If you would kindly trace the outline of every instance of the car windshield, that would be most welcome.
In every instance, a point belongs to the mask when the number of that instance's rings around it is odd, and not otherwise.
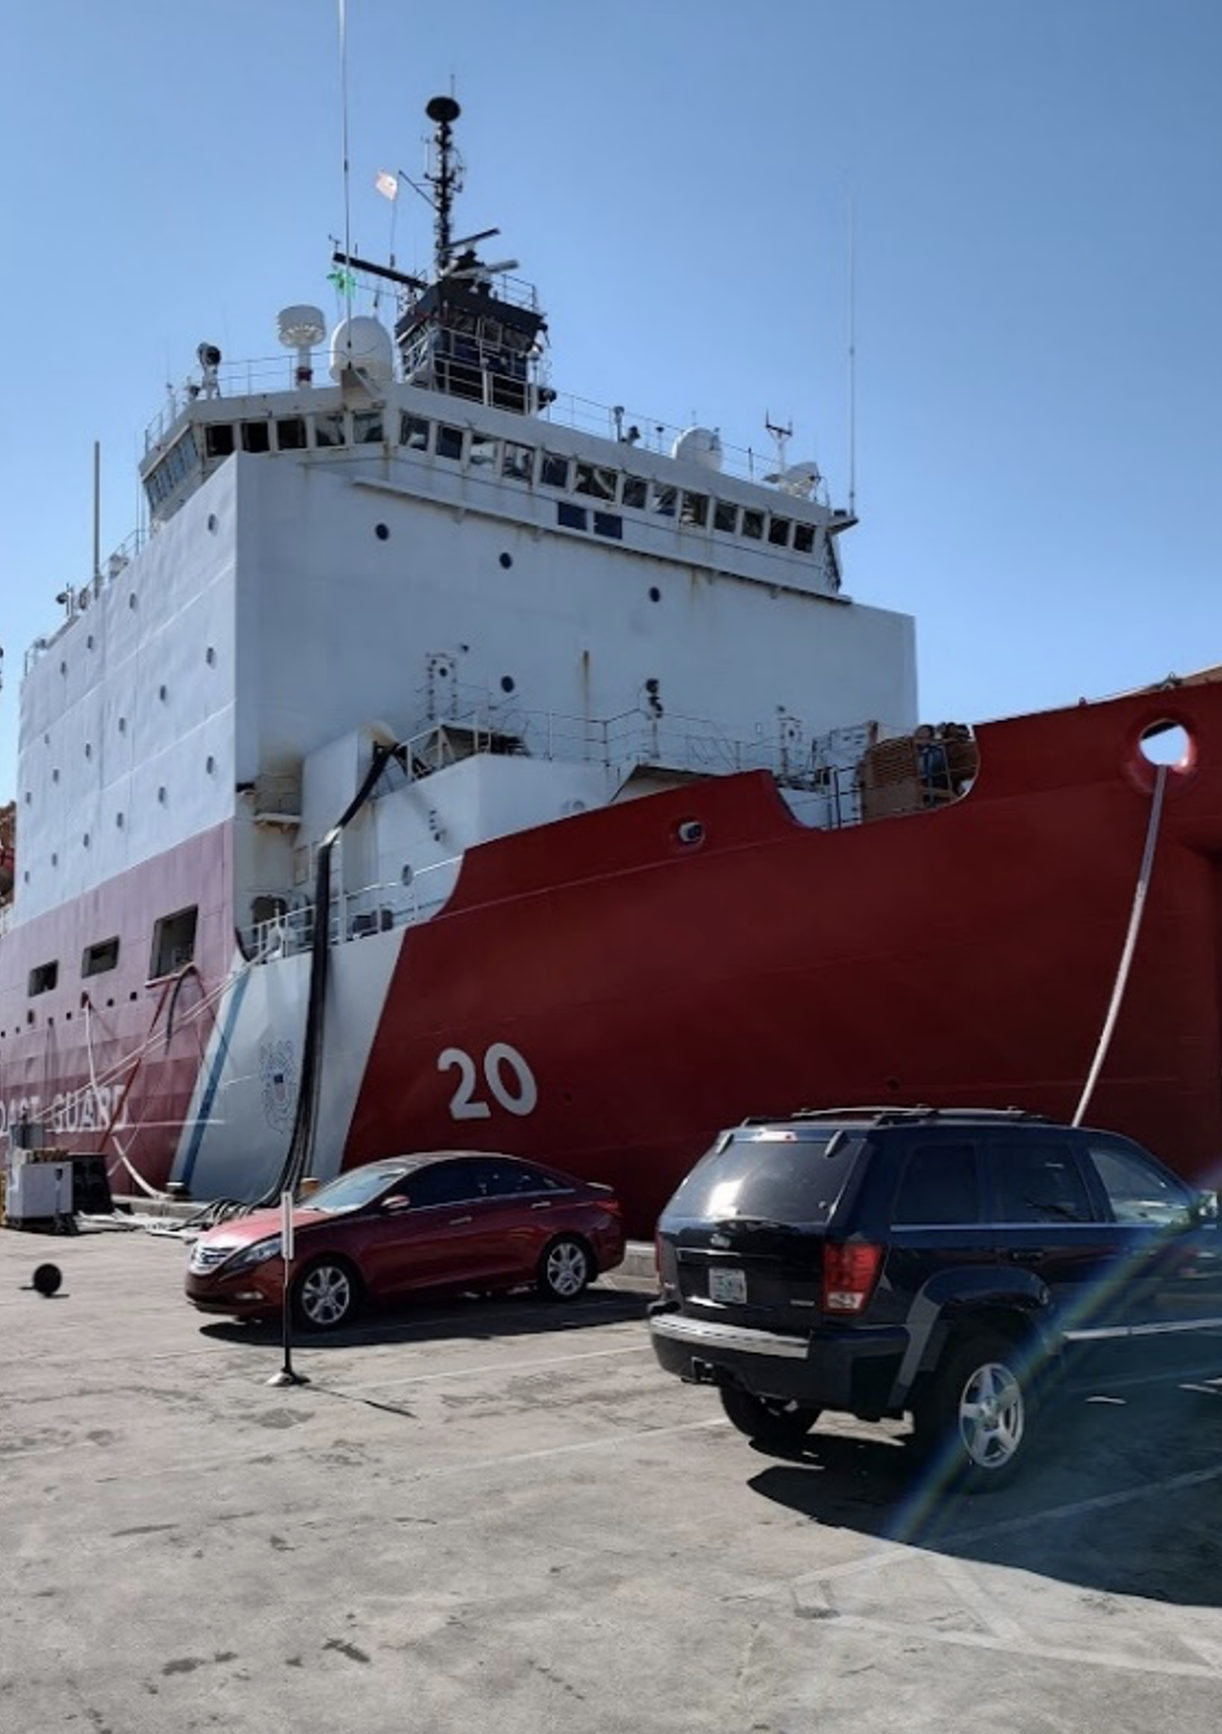
[[[746,1127],[718,1142],[685,1179],[669,1205],[665,1214],[709,1220],[752,1218],[793,1225],[826,1223],[845,1185],[863,1141],[859,1134],[846,1135],[830,1125],[819,1128]]]
[[[358,1209],[368,1204],[409,1171],[406,1167],[393,1169],[379,1167],[371,1169],[358,1169],[329,1183],[303,1203],[303,1208],[333,1214]]]

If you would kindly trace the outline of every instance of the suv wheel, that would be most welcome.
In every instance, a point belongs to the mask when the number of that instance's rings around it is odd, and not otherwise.
[[[735,1428],[766,1449],[784,1451],[797,1450],[819,1417],[820,1409],[756,1396],[736,1386],[721,1386],[719,1394],[725,1414]]]
[[[996,1488],[1012,1478],[1029,1454],[1034,1408],[1026,1353],[1007,1338],[997,1333],[980,1333],[953,1346],[913,1412],[917,1446],[929,1453],[944,1453],[949,1474],[968,1492],[980,1492]]]

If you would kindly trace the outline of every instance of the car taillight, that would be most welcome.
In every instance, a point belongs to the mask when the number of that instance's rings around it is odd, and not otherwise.
[[[862,1242],[824,1245],[822,1305],[825,1314],[855,1314],[863,1310],[869,1300],[878,1278],[884,1250],[881,1246]]]

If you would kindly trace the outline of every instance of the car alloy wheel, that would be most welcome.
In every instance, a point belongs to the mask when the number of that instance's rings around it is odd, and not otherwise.
[[[349,1321],[355,1312],[357,1303],[357,1286],[353,1271],[344,1263],[333,1260],[320,1260],[305,1269],[298,1278],[294,1290],[295,1311],[300,1321],[306,1328],[316,1331],[334,1330]]]
[[[561,1237],[551,1242],[544,1252],[539,1262],[537,1283],[540,1293],[549,1300],[564,1301],[576,1298],[582,1293],[594,1276],[593,1260],[583,1241],[573,1237]]]
[[[1028,1456],[1035,1412],[1026,1352],[1003,1336],[984,1333],[953,1347],[914,1417],[918,1445],[928,1452],[946,1452],[945,1468],[967,1492],[981,1492],[1008,1482]]]

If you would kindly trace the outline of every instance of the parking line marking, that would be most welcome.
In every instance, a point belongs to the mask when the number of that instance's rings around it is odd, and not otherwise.
[[[503,1372],[512,1373],[569,1364],[574,1362],[643,1353],[651,1347],[647,1341],[621,1348],[591,1351],[570,1355],[549,1357],[542,1360],[508,1362],[504,1360],[460,1368],[406,1374],[395,1378],[381,1379],[343,1387],[341,1393],[377,1390],[413,1383]]]

